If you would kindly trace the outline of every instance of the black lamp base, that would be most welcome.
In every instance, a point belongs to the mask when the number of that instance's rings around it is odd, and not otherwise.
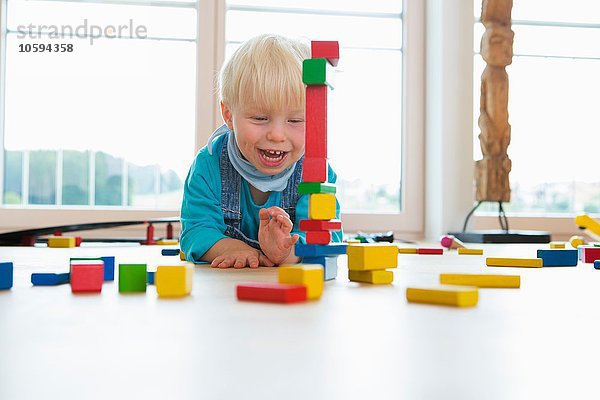
[[[551,240],[551,236],[549,232],[541,231],[519,230],[511,230],[507,231],[503,230],[479,230],[475,231],[451,232],[449,234],[464,242],[475,243],[549,243]]]

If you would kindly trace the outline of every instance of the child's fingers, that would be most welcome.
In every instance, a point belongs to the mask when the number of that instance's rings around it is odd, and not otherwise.
[[[224,257],[222,256],[217,256],[219,257],[215,257],[211,263],[211,267],[215,268],[216,267],[224,260]]]
[[[283,215],[288,218],[290,217],[288,213],[284,210],[281,208],[277,206],[272,206],[267,209],[272,218],[278,215]]]
[[[281,214],[277,216],[277,222],[279,222],[282,228],[284,228],[288,233],[292,230],[293,226],[293,223],[292,223],[290,218]]]
[[[273,267],[275,264],[267,257],[263,255],[260,255],[259,258],[259,264],[268,267]]]
[[[249,256],[247,261],[250,268],[258,268],[259,266],[259,259],[257,255],[251,255]]]
[[[299,235],[297,234],[292,235],[294,236],[285,239],[284,242],[284,248],[287,249],[288,249],[296,244],[299,239]]]
[[[237,257],[236,258],[234,262],[233,267],[237,269],[244,268],[246,265],[246,257],[242,255],[241,255]]]

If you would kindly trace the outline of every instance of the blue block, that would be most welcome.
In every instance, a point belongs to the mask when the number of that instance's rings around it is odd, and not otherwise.
[[[600,269],[600,260],[596,260],[595,262],[594,260],[594,268],[596,269]]]
[[[33,273],[31,276],[31,283],[36,286],[51,286],[69,283],[70,279],[70,273]]]
[[[301,244],[299,243],[295,245],[295,255],[299,257],[315,257],[330,256],[334,256],[342,254],[346,254],[347,244],[345,243],[335,243],[326,245],[308,244]]]
[[[543,267],[562,266],[577,266],[578,262],[578,251],[573,249],[574,250],[566,249],[553,249],[549,250],[543,249],[537,250],[537,258],[542,258],[543,262]]]
[[[155,272],[148,271],[147,274],[147,284],[152,285],[154,285]]]
[[[114,281],[115,258],[114,256],[108,256],[106,257],[101,257],[104,263],[104,281]]]
[[[337,271],[338,267],[337,262],[337,256],[333,257],[326,257],[320,256],[322,257],[305,257],[301,260],[303,264],[321,264],[324,268],[324,280],[326,281],[334,279],[337,277]]]
[[[13,262],[4,262],[0,264],[0,289],[10,289],[13,285]]]
[[[180,252],[180,250],[178,249],[162,249],[161,254],[164,256],[179,256]]]

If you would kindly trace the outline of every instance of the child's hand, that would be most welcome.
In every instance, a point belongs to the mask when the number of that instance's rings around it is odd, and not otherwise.
[[[235,250],[223,255],[215,257],[211,264],[211,267],[216,268],[243,268],[247,266],[251,268],[257,268],[261,265],[271,267],[275,266],[262,252],[248,246],[248,249],[240,250]]]
[[[274,207],[260,209],[259,213],[260,223],[258,234],[258,240],[264,255],[270,259],[274,264],[280,264],[289,257],[295,244],[299,238],[297,234],[290,236],[293,225],[288,214],[284,210],[279,207],[273,206]]]

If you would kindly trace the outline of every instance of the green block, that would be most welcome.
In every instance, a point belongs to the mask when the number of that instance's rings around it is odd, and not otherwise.
[[[146,292],[147,274],[147,268],[146,264],[119,264],[119,292],[123,293],[140,292]]]
[[[307,59],[303,60],[303,83],[307,85],[328,85],[332,89],[334,88],[333,81],[334,70],[330,65],[325,58],[315,58],[311,59]]]
[[[336,193],[336,186],[332,184],[327,183],[313,182],[301,182],[298,186],[298,193],[301,194],[329,193],[334,194]]]

